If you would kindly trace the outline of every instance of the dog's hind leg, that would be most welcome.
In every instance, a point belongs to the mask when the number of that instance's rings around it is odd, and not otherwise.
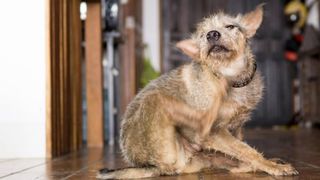
[[[192,157],[190,161],[184,168],[182,172],[183,173],[195,173],[200,171],[204,169],[218,169],[231,170],[236,168],[240,165],[239,161],[230,158],[221,153],[214,153],[200,152],[198,153]]]
[[[253,170],[258,169],[256,170],[261,170],[268,173],[272,175],[295,175],[299,173],[289,164],[278,164],[269,160],[265,159],[261,154],[247,144],[234,137],[229,131],[225,130],[220,130],[213,135],[208,138],[203,144],[203,148],[208,149],[213,149],[219,151],[246,163],[251,166]]]

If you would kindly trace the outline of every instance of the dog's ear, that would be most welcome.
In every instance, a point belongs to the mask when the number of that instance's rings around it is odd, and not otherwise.
[[[260,25],[261,25],[263,17],[263,6],[265,5],[264,3],[259,5],[258,5],[255,10],[252,11],[244,15],[241,19],[241,23],[244,28],[246,32],[246,36],[249,38],[253,37],[255,34]]]
[[[194,41],[195,40],[190,39],[186,39],[186,40],[179,41],[176,45],[177,49],[178,48],[185,54],[191,58],[197,60],[199,58],[200,54],[199,49],[197,45]]]

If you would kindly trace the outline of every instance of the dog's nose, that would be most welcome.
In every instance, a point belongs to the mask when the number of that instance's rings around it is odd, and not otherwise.
[[[212,41],[218,41],[221,36],[221,35],[218,31],[214,30],[209,32],[208,32],[206,36],[206,37],[209,42]]]

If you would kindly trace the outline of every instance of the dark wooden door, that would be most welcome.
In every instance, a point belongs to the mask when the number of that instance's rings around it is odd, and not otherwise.
[[[79,150],[82,146],[82,142],[81,123],[82,125],[81,90],[82,79],[81,72],[81,24],[79,10],[80,4],[80,0],[48,0],[48,14],[47,18],[48,37],[47,46],[48,50],[47,65],[47,86],[46,88],[47,94],[46,140],[46,153],[47,158],[54,158]]]
[[[283,54],[284,42],[289,33],[285,29],[285,24],[283,16],[283,6],[282,1],[275,0],[271,0],[266,3],[265,10],[264,21],[257,34],[252,41],[253,52],[256,56],[259,70],[262,72],[266,86],[263,100],[259,105],[257,109],[253,114],[253,119],[248,125],[270,126],[276,124],[284,124],[288,122],[292,115],[292,94],[291,90],[293,74],[293,65],[283,59]],[[228,13],[233,14],[244,13],[254,9],[259,4],[266,1],[260,0],[201,0],[197,1],[189,0],[163,0],[161,5],[162,19],[161,21],[162,25],[162,71],[166,72],[190,60],[178,51],[173,45],[178,41],[182,39],[188,38],[195,29],[196,25],[203,17],[215,12],[222,10]]]

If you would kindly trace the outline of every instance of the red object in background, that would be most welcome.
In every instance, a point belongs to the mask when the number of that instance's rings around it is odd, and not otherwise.
[[[290,61],[295,62],[297,61],[298,57],[297,53],[292,51],[286,51],[285,54],[285,58]]]
[[[302,43],[302,42],[304,38],[305,37],[301,34],[297,34],[295,35],[294,36],[294,40],[300,43]]]

